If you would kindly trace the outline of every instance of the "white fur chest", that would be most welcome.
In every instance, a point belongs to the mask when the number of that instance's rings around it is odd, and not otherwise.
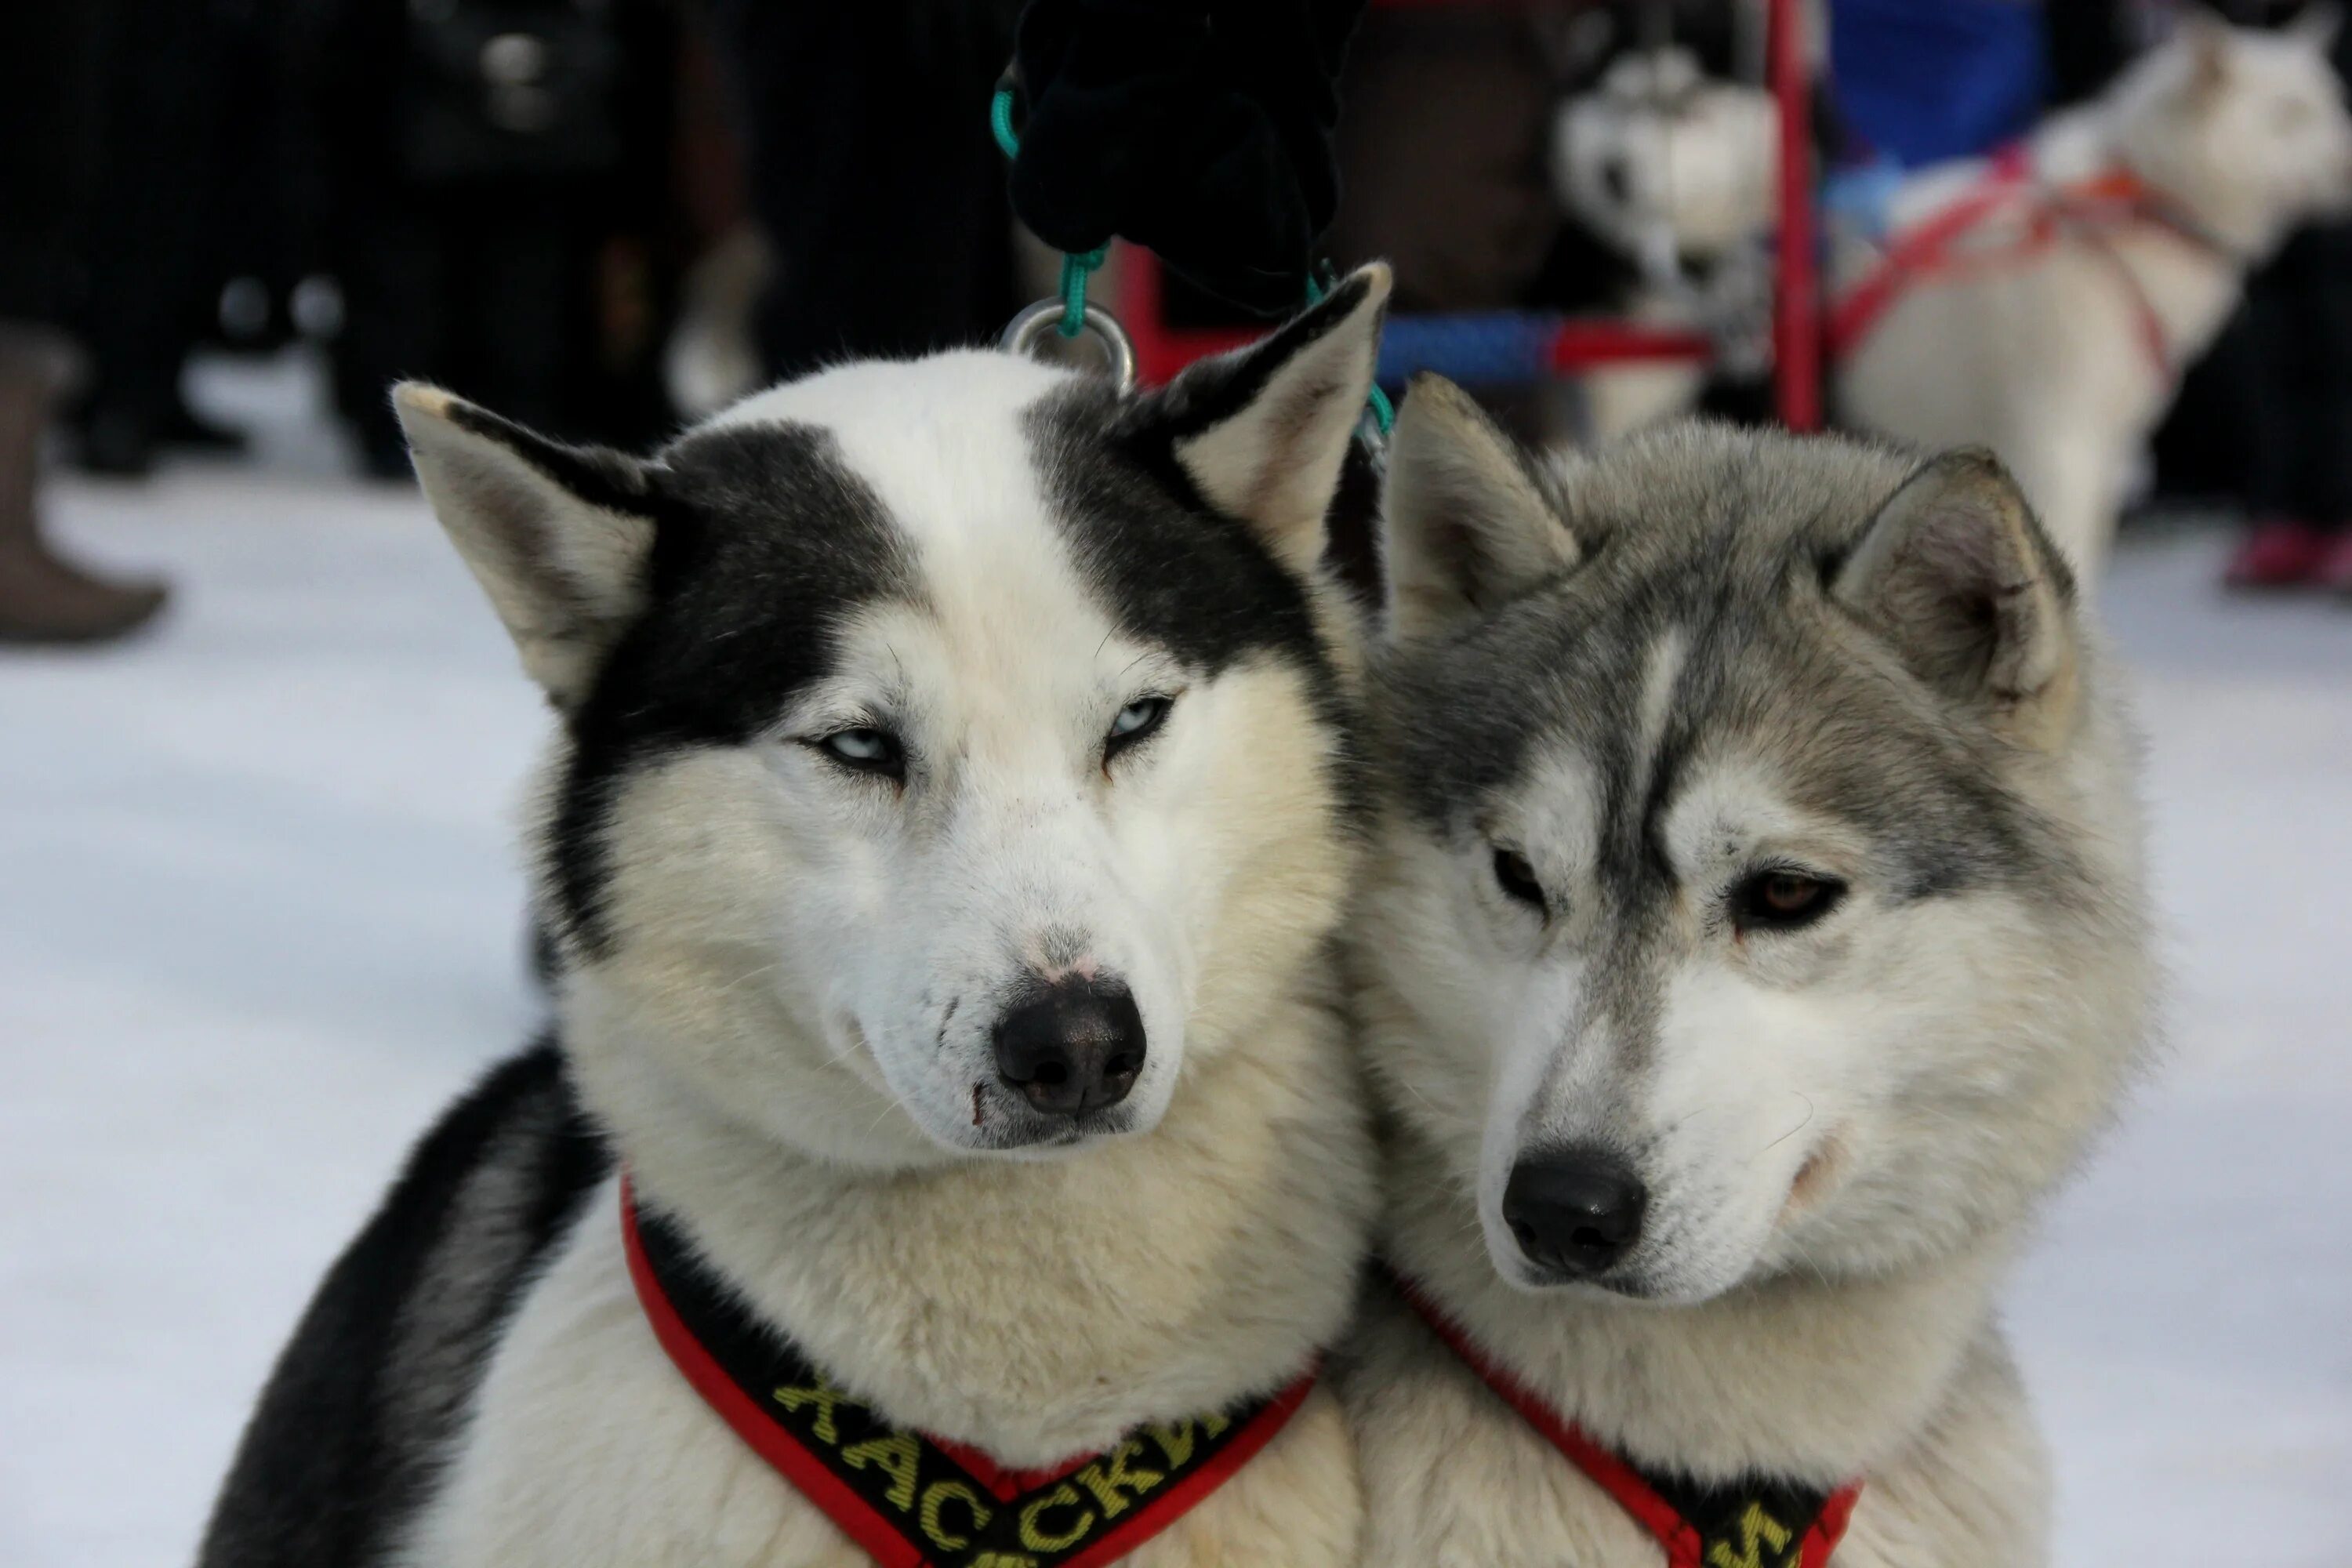
[[[682,1380],[651,1333],[626,1273],[613,1190],[609,1186],[592,1202],[551,1268],[529,1291],[488,1368],[477,1407],[441,1486],[394,1561],[413,1568],[856,1568],[871,1561],[817,1509],[747,1447]],[[1147,1568],[1194,1568],[1259,1562],[1334,1568],[1355,1562],[1360,1504],[1345,1425],[1332,1394],[1319,1388],[1273,1442],[1214,1494],[1125,1561]]]

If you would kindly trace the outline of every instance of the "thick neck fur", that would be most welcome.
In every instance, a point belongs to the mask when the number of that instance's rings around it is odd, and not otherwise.
[[[574,1048],[588,1098],[607,1118],[644,1198],[679,1217],[714,1267],[837,1384],[898,1423],[978,1447],[1003,1464],[1028,1468],[1106,1447],[1137,1424],[1211,1411],[1296,1380],[1343,1327],[1375,1198],[1369,1145],[1336,1009],[1307,985],[1269,1006],[1249,1037],[1213,1059],[1192,1064],[1159,1129],[1055,1161],[978,1160],[895,1174],[849,1169],[799,1154],[665,1082],[647,1049]]]
[[[1537,1297],[1502,1282],[1486,1254],[1472,1202],[1444,1177],[1442,1162],[1411,1131],[1397,1132],[1390,1151],[1388,1259],[1507,1371],[1604,1445],[1638,1460],[1717,1480],[1746,1473],[1789,1477],[1832,1487],[1869,1473],[1916,1435],[1936,1410],[1964,1354],[1990,1321],[1991,1294],[2014,1244],[2005,1233],[1923,1266],[1864,1281],[1789,1275],[1745,1287],[1699,1306],[1666,1308],[1555,1292]]]

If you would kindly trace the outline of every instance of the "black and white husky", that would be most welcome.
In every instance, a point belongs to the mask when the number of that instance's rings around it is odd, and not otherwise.
[[[493,1072],[436,1129],[311,1304],[247,1432],[202,1552],[205,1568],[663,1568],[896,1563],[1353,1563],[1361,1504],[1337,1401],[1306,1380],[1344,1324],[1376,1203],[1373,1161],[1328,952],[1352,876],[1354,616],[1323,574],[1324,517],[1370,380],[1387,274],[1370,268],[1265,342],[1142,395],[997,352],[845,365],[752,397],[645,460],[559,446],[429,387],[396,395],[426,494],[560,715],[529,831],[539,896],[561,935],[557,1041]]]
[[[2032,1211],[2109,1117],[2147,1038],[2151,981],[2129,731],[2065,564],[2006,474],[1980,450],[1921,460],[1850,441],[1673,426],[1590,455],[1530,459],[1445,384],[1421,383],[1400,411],[1385,503],[1394,620],[1367,700],[1376,825],[1361,913],[1351,924],[1369,1061],[1392,1119],[1387,1255],[1397,1283],[1376,1292],[1342,1386],[1357,1425],[1378,1568],[2013,1568],[2044,1560],[2047,1465],[1994,1317],[1994,1296]]]

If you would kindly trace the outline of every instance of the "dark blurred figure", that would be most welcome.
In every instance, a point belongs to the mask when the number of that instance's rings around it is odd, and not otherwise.
[[[2253,588],[2316,586],[2352,595],[2352,225],[2337,223],[2300,232],[2251,282],[2236,333],[2250,371],[2245,379],[2249,412],[2242,493],[2251,521],[2226,576],[2232,586]],[[2332,54],[2338,79],[2352,79],[2352,37],[2339,30]],[[2258,21],[2285,22],[2304,6],[2258,5]]]
[[[756,326],[768,374],[784,377],[851,355],[901,355],[991,340],[1018,306],[1005,168],[987,126],[992,87],[1012,55],[1018,0],[932,0],[818,4],[711,0],[712,49],[730,86],[743,142],[750,208],[773,252],[773,280],[762,300]]]
[[[2299,234],[2251,285],[2242,330],[2262,374],[2252,376],[2245,495],[2252,522],[2228,573],[2232,585],[2246,587],[2313,585],[2352,595],[2352,227],[2338,224]]]
[[[71,320],[83,281],[75,260],[86,240],[105,129],[102,82],[116,11],[102,0],[7,0],[0,5],[0,640],[25,642],[92,641],[119,636],[151,619],[164,599],[161,586],[110,583],[61,561],[44,542],[37,504],[38,468],[45,434],[76,356],[63,325]]]
[[[2230,585],[2244,588],[2328,588],[2352,595],[2352,225],[2336,224],[2303,230],[2249,280],[2243,306],[2190,373],[2154,444],[2158,494],[2177,499],[2223,502],[2244,510],[2249,526],[2225,573]],[[2284,25],[2306,7],[2300,4],[2252,0],[2223,8],[2232,20],[2250,26]],[[2352,76],[2352,36],[2339,33],[2332,56],[2339,77]]]
[[[526,423],[577,438],[642,446],[666,432],[670,417],[658,384],[658,349],[669,273],[665,248],[676,54],[675,17],[658,0],[294,0],[294,76],[303,85],[319,165],[310,179],[320,210],[321,259],[341,284],[345,318],[334,354],[337,402],[357,430],[370,471],[403,478],[408,464],[385,390],[404,376],[433,380]]]
[[[244,446],[237,433],[203,421],[184,402],[180,377],[196,344],[217,334],[224,284],[234,275],[258,275],[267,297],[282,300],[290,287],[278,200],[285,186],[274,162],[287,130],[273,50],[280,0],[110,0],[114,16],[100,92],[105,105],[97,202],[87,243],[89,289],[80,328],[92,359],[91,383],[79,413],[82,462],[95,472],[143,475],[165,445],[234,451]]]
[[[1518,8],[1442,6],[1368,15],[1347,58],[1339,130],[1340,160],[1349,180],[1329,241],[1341,266],[1382,257],[1395,268],[1394,308],[1404,310],[1482,310],[1523,305],[1566,221],[1554,193],[1546,163],[1557,106],[1554,82],[1528,17]]]

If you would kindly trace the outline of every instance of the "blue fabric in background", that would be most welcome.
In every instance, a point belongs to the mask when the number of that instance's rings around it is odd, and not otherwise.
[[[2027,132],[2042,114],[2048,72],[2042,9],[2034,0],[1829,0],[1832,98],[1846,127],[1874,153],[1908,167],[1980,153]]]

